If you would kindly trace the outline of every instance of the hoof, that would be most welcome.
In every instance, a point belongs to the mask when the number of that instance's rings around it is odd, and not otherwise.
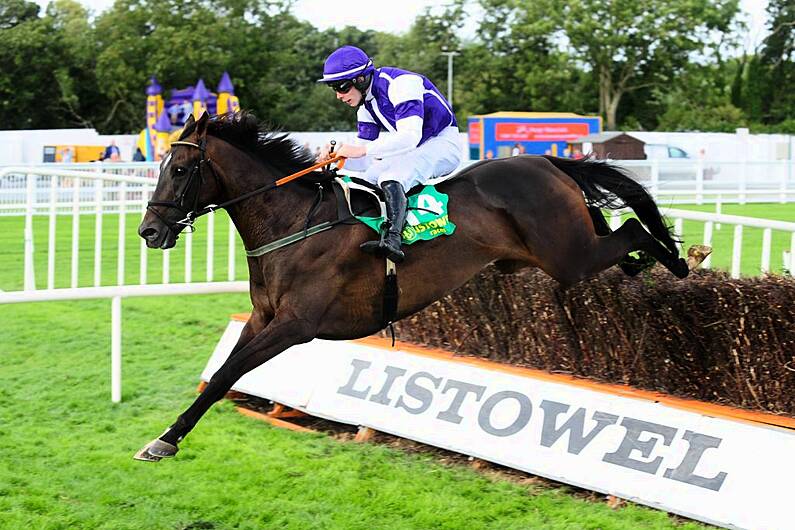
[[[712,247],[705,245],[693,245],[688,250],[687,264],[690,271],[695,270],[712,252]]]
[[[688,263],[682,258],[677,259],[673,265],[670,269],[671,271],[677,278],[682,279],[686,278],[690,274],[690,270],[688,267]]]
[[[172,457],[178,452],[178,447],[169,443],[163,441],[158,438],[154,440],[145,446],[134,455],[134,459],[142,461],[152,462],[156,462],[164,458]]]

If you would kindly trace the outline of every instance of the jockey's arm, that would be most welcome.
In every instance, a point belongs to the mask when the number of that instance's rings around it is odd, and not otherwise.
[[[424,89],[422,78],[416,75],[402,75],[393,80],[388,90],[388,97],[395,110],[395,132],[374,139],[367,147],[367,155],[380,158],[402,154],[416,148],[422,137],[424,107],[423,103]]]
[[[369,143],[366,147],[366,155],[381,158],[403,154],[417,147],[422,137],[423,118],[417,116],[410,116],[396,121],[396,132],[381,136],[377,139]]]
[[[366,158],[381,158],[403,154],[417,147],[422,137],[422,119],[414,116],[397,121],[396,132],[381,135],[375,140],[369,140],[358,137],[356,144],[365,148],[364,156],[360,158],[347,158],[346,167],[354,171],[363,171],[370,162]],[[345,154],[341,149],[340,153]]]

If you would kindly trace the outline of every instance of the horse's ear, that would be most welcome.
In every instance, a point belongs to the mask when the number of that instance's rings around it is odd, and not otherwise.
[[[203,138],[206,134],[206,130],[209,119],[209,115],[207,111],[204,111],[197,122],[196,127],[196,133],[198,138]]]
[[[195,120],[193,114],[191,113],[186,120],[183,127],[185,129],[187,129],[195,123]]]

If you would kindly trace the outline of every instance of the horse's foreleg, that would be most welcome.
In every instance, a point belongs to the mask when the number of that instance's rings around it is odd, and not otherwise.
[[[231,355],[212,377],[203,391],[186,411],[178,417],[177,421],[158,438],[149,443],[134,456],[137,460],[157,461],[165,457],[173,456],[178,450],[177,445],[192,429],[212,404],[221,399],[238,379],[250,371],[271,359],[293,345],[309,341],[314,338],[316,326],[305,320],[297,320],[292,315],[279,318],[278,314],[269,325],[238,350]]]

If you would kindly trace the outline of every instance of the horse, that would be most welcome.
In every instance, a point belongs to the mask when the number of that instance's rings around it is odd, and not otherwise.
[[[648,191],[615,166],[599,161],[524,155],[474,163],[436,186],[449,197],[448,214],[458,224],[455,233],[407,247],[405,260],[400,266],[401,284],[396,320],[413,314],[457,288],[489,263],[505,274],[527,267],[539,267],[566,288],[619,263],[631,275],[643,269],[626,257],[637,250],[652,257],[679,278],[686,278],[690,268],[680,256],[675,240]],[[151,462],[176,455],[178,445],[215,401],[221,399],[240,377],[293,346],[316,338],[336,340],[359,339],[384,329],[383,301],[385,260],[363,253],[358,246],[374,235],[364,224],[341,224],[285,248],[248,260],[252,313],[230,355],[196,399],[163,434],[144,446],[134,458]],[[317,220],[331,221],[337,218],[337,204],[331,193],[318,201],[317,185],[327,173],[313,171],[308,181],[296,180],[278,188],[273,183],[286,175],[313,166],[315,158],[283,133],[268,130],[250,113],[241,112],[189,121],[161,165],[159,179],[138,232],[149,248],[173,248],[181,231],[190,226],[197,213],[224,206],[247,249],[255,249],[279,238],[305,229],[307,212],[311,207]],[[600,208],[615,208],[630,207],[640,219],[628,218],[616,231],[610,231]]]

